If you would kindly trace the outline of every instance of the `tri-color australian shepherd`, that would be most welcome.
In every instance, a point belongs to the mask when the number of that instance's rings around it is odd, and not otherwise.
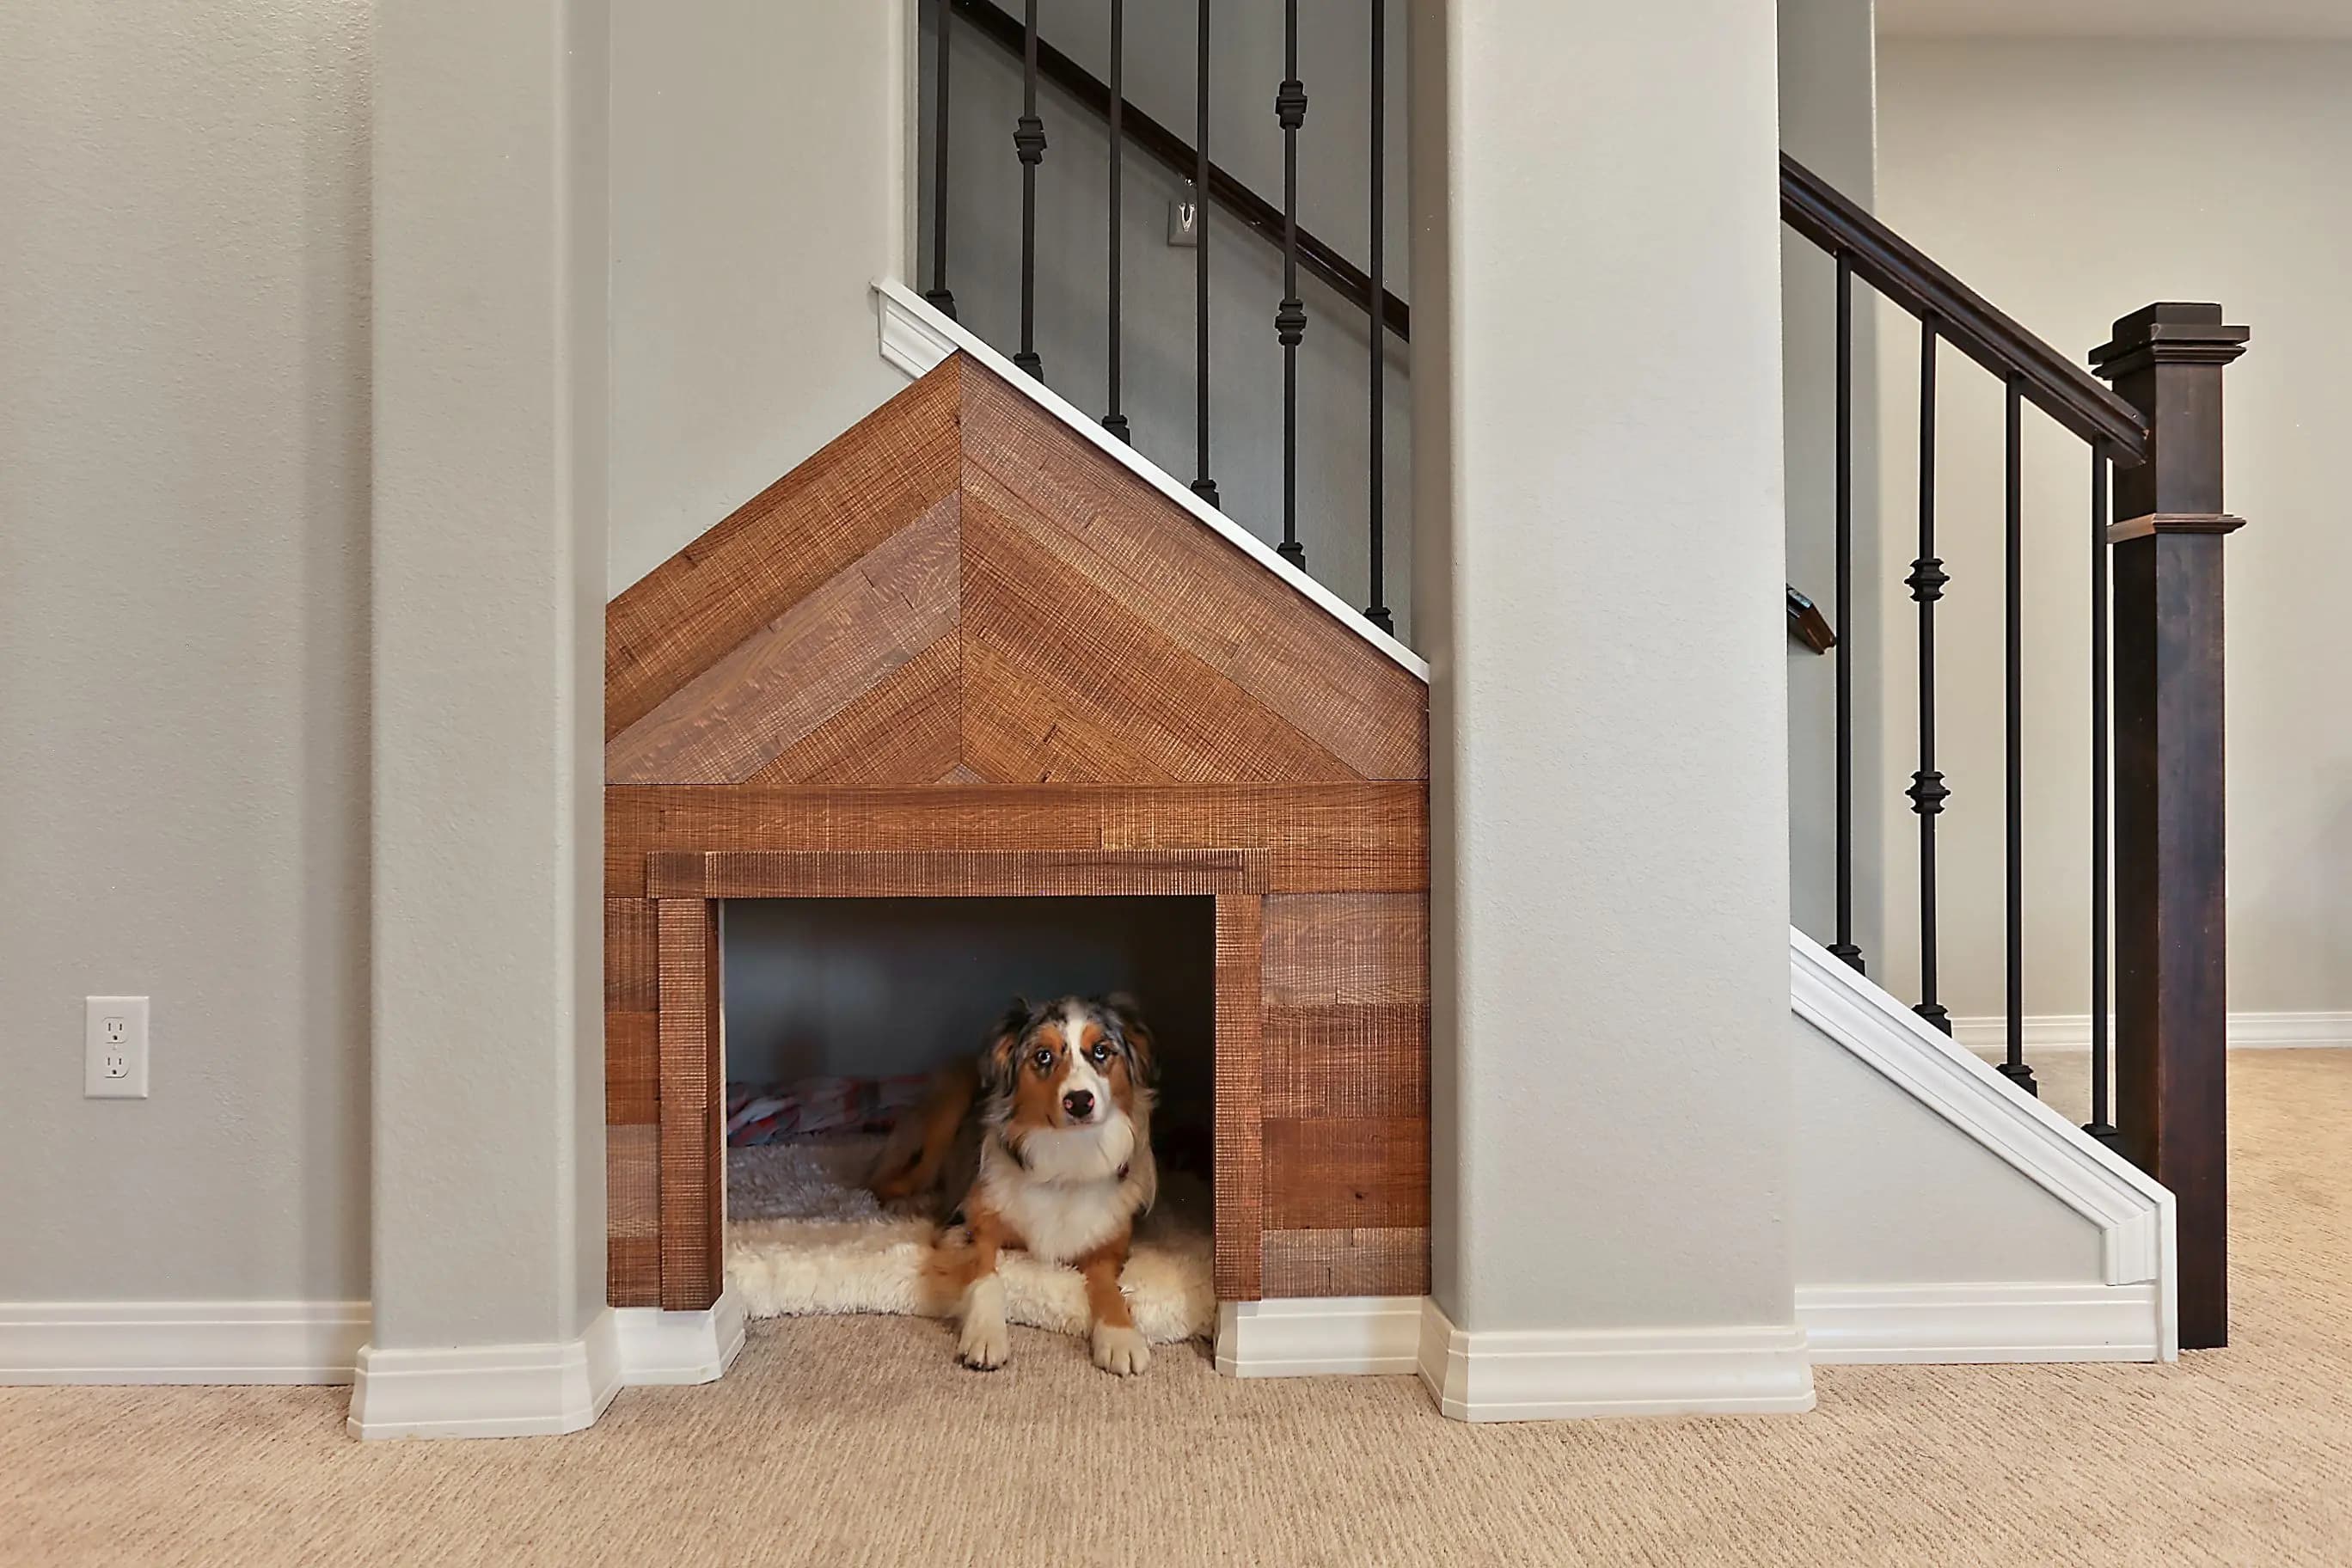
[[[1092,1361],[1118,1376],[1142,1373],[1151,1358],[1148,1343],[1135,1327],[1119,1283],[1136,1219],[1152,1205],[1158,1187],[1150,1134],[1154,1068],[1152,1038],[1130,999],[1069,997],[1034,1006],[1020,1000],[1003,1016],[979,1057],[941,1072],[919,1115],[896,1131],[877,1162],[872,1185],[878,1196],[896,1202],[935,1195],[944,1224],[934,1261],[959,1301],[959,1362],[983,1371],[1003,1366],[1009,1357],[1004,1287],[995,1268],[1000,1252],[1012,1247],[1076,1268],[1084,1278],[1090,1311]]]

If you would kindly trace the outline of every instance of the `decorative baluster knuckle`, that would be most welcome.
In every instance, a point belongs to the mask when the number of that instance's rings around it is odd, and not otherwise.
[[[1296,298],[1286,298],[1281,301],[1273,320],[1278,342],[1285,348],[1295,347],[1302,341],[1307,320],[1302,301]]]
[[[1303,124],[1307,107],[1307,98],[1303,83],[1296,79],[1286,79],[1279,85],[1274,102],[1275,110],[1278,124],[1286,131],[1295,131]]]
[[[1041,119],[1033,115],[1024,115],[1017,121],[1013,142],[1020,163],[1033,166],[1040,163],[1047,145]]]
[[[1941,813],[1951,793],[1945,784],[1943,773],[1933,770],[1915,771],[1912,784],[1905,793],[1912,802],[1915,812],[1922,816],[1933,816]]]
[[[1942,569],[1943,562],[1937,558],[1921,558],[1914,562],[1911,572],[1904,580],[1915,602],[1925,604],[1939,600],[1950,579]]]

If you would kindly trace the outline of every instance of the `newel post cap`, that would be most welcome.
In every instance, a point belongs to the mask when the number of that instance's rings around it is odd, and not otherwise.
[[[2111,340],[2092,352],[2089,361],[2097,374],[2111,381],[2154,364],[2226,364],[2241,355],[2251,334],[2246,326],[2226,324],[2220,304],[2201,302],[2156,302],[2114,321]]]

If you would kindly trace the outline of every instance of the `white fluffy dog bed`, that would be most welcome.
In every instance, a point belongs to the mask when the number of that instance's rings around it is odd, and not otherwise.
[[[886,1212],[859,1184],[878,1148],[878,1140],[861,1138],[777,1143],[729,1150],[727,1275],[730,1286],[752,1317],[866,1313],[945,1317],[954,1310],[924,1270],[933,1226]],[[1215,1316],[1209,1205],[1197,1182],[1163,1171],[1159,1203],[1139,1225],[1121,1281],[1139,1331],[1155,1343],[1178,1342],[1212,1333]],[[999,1260],[1011,1322],[1083,1337],[1089,1328],[1083,1280],[1076,1270],[1009,1251]]]

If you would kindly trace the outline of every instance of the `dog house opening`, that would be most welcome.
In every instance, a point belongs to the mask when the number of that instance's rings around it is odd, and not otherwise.
[[[748,899],[725,900],[720,907],[729,1281],[752,1314],[910,1310],[909,1261],[933,1216],[920,1205],[880,1203],[866,1184],[890,1133],[918,1115],[935,1075],[952,1063],[977,1059],[1012,1001],[1125,994],[1139,1007],[1155,1047],[1150,1140],[1162,1182],[1153,1226],[1204,1274],[1208,1267],[1213,1155],[1215,900],[1199,895],[1066,897]]]

